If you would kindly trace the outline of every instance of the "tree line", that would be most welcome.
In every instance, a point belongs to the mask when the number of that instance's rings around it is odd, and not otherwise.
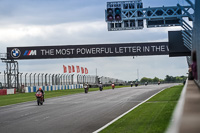
[[[176,77],[172,76],[166,75],[165,79],[159,79],[158,77],[150,78],[145,77],[141,78],[139,82],[144,82],[142,83],[147,82],[160,82],[158,81],[163,82],[182,82],[186,80],[187,78],[187,76],[174,76]]]

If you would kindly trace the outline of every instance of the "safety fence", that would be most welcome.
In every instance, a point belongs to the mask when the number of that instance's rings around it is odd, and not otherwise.
[[[100,83],[100,82],[104,84],[109,84],[114,83],[119,84],[123,84],[126,82],[124,81],[119,79],[102,76],[101,77],[93,75],[86,75],[76,74],[78,75],[70,74],[58,74],[40,73],[22,73],[19,72],[18,76],[17,74],[17,82],[11,82],[14,83],[10,86],[15,86],[11,88],[15,88],[21,89],[26,87],[45,86],[52,86],[69,85],[84,84],[86,83],[92,85],[96,85]],[[8,80],[9,74],[8,76],[6,72],[0,74],[0,89],[5,88],[9,88],[11,87],[8,87]],[[14,84],[17,83],[17,85]]]
[[[44,86],[30,86],[23,88],[22,92],[23,91],[26,93],[36,92],[39,88],[41,88],[45,91],[51,91],[60,90],[75,89],[83,88],[83,84],[75,84],[71,85],[58,85]]]

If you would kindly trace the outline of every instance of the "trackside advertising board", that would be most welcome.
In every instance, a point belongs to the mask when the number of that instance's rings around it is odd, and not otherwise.
[[[17,60],[24,59],[40,59],[61,58],[74,58],[95,57],[103,57],[124,56],[137,56],[158,55],[169,55],[168,42],[155,42],[153,43],[131,43],[111,44],[105,44],[85,45],[74,45],[54,46],[48,46],[18,47],[7,47],[7,59],[13,59]]]

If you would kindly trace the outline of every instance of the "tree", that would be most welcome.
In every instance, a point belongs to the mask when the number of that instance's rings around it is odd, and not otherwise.
[[[165,80],[166,82],[170,82],[174,79],[171,79],[174,77],[167,75],[166,76]]]
[[[157,81],[164,82],[179,82],[179,83],[184,81],[188,78],[185,76],[177,76],[175,77],[167,75],[166,76],[164,80],[162,79],[157,78],[159,77],[154,77],[153,79],[145,77],[144,77],[139,81],[144,83],[145,82],[159,82]]]
[[[147,82],[148,80],[148,78],[147,77],[143,77],[140,81],[141,82]]]
[[[142,82],[152,82],[152,79],[150,78],[144,77],[139,81]]]
[[[178,76],[174,77],[172,76],[166,75],[166,77],[164,81],[167,82],[182,82],[186,80],[188,78],[185,76]]]
[[[159,80],[159,78],[155,77],[153,80],[153,82],[158,82]]]

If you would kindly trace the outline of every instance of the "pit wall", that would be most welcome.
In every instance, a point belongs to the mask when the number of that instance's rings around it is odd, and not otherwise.
[[[75,84],[73,85],[58,85],[44,86],[37,86],[29,87],[25,87],[25,93],[27,93],[36,92],[38,88],[41,88],[45,91],[51,91],[60,90],[75,89],[83,88],[83,84]]]
[[[0,89],[0,95],[5,95],[12,94],[16,94],[16,89]]]

